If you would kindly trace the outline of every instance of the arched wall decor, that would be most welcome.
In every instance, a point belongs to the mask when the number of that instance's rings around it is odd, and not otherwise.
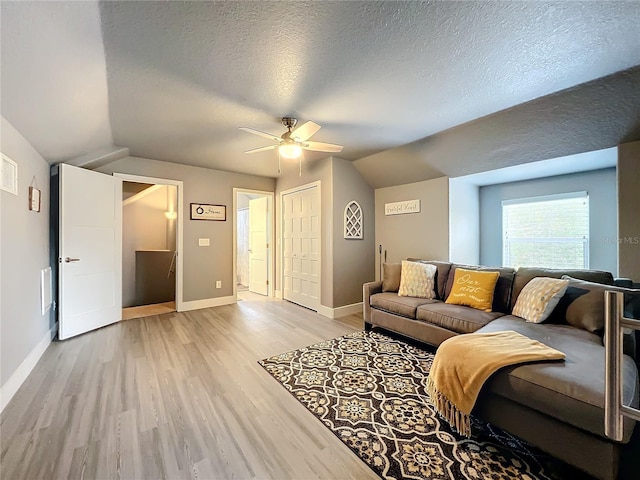
[[[363,239],[363,215],[361,206],[354,200],[347,204],[344,211],[344,239]]]

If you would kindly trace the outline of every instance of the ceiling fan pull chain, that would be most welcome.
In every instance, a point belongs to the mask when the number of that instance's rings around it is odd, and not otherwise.
[[[281,156],[279,150],[278,152],[278,174],[282,173],[281,172]]]

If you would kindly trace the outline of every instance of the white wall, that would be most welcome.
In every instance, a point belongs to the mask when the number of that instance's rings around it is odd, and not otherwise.
[[[51,339],[51,331],[55,326],[55,317],[52,312],[42,315],[40,308],[40,271],[50,265],[49,252],[49,207],[50,203],[49,166],[44,160],[16,129],[2,117],[0,143],[3,153],[18,163],[19,196],[2,191],[0,195],[0,376],[2,408],[24,380]],[[28,210],[28,188],[31,184],[41,189],[41,209],[39,213]]]
[[[448,260],[449,254],[449,185],[448,176],[415,183],[375,189],[375,227],[376,235],[375,248],[377,253],[378,245],[382,244],[387,253],[387,263],[395,263],[407,258],[412,257],[435,260]],[[421,204],[421,213],[384,216],[384,204],[419,199]],[[379,278],[379,258],[376,254],[376,278]]]
[[[449,260],[454,263],[476,265],[480,263],[480,224],[479,187],[459,179],[449,179]]]

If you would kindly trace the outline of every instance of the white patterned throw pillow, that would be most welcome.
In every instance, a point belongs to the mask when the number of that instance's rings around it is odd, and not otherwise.
[[[401,273],[400,286],[398,292],[398,296],[407,296],[431,299],[436,297],[434,288],[435,284],[435,275],[438,268],[434,265],[416,262],[402,261],[401,268]]]
[[[524,318],[527,322],[536,323],[541,323],[547,319],[557,305],[564,294],[570,281],[546,277],[535,277],[527,283],[518,296],[512,314]]]

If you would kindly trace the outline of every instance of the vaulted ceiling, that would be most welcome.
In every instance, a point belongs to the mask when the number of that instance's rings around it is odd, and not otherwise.
[[[443,175],[459,175],[593,149],[640,138],[640,2],[626,2],[196,2],[1,2],[1,112],[50,163],[100,155],[119,147],[128,147],[132,155],[212,168],[276,177],[275,152],[246,155],[242,151],[268,144],[237,129],[244,125],[280,135],[284,130],[278,119],[288,114],[323,126],[313,140],[343,144],[342,158],[352,160],[374,187]],[[565,132],[553,126],[564,112],[581,120]],[[542,131],[549,144],[572,145],[568,148],[540,149]],[[308,154],[310,162],[323,154]]]

